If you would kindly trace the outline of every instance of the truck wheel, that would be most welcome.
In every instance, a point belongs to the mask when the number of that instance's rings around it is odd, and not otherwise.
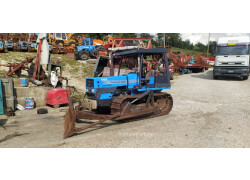
[[[71,41],[70,43],[69,41],[69,46],[75,48],[76,46],[76,42]]]
[[[4,48],[4,53],[8,53],[8,49],[6,48]]]
[[[75,52],[74,54],[74,58],[75,60],[79,60],[80,59],[79,56],[79,52]]]
[[[217,81],[218,77],[219,76],[214,76],[213,74],[213,79],[216,79]]]
[[[243,80],[247,80],[248,78],[248,76],[243,76]]]
[[[79,54],[79,59],[82,60],[88,60],[89,57],[88,52],[84,51],[81,51]]]
[[[64,41],[62,40],[57,40],[56,43],[56,45],[64,46]]]

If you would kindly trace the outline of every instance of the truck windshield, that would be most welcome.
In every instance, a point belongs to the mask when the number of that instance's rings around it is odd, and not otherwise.
[[[62,39],[65,40],[66,40],[66,33],[62,33]]]
[[[245,45],[246,46],[217,46],[216,56],[217,54],[217,56],[220,55],[248,55],[249,53],[249,47]]]
[[[56,38],[61,38],[61,33],[56,33]]]

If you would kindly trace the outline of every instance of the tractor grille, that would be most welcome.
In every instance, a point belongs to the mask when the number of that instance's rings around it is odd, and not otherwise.
[[[87,79],[86,82],[87,87],[94,87],[94,79]]]

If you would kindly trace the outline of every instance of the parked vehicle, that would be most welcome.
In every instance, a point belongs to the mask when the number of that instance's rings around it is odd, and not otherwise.
[[[8,52],[7,48],[4,42],[5,41],[0,40],[0,52]]]
[[[215,79],[219,79],[217,78],[225,76],[234,77],[239,77],[244,79],[244,80],[248,79],[249,73],[249,48],[250,40],[248,36],[243,36],[241,37],[223,37],[218,39],[217,48],[213,73],[213,78]]]
[[[16,51],[28,51],[28,44],[30,43],[23,41],[19,41],[21,42],[17,42],[14,46],[13,50]]]
[[[28,52],[37,52],[37,50],[38,46],[36,42],[31,42],[33,43],[29,43],[28,46]]]
[[[7,40],[5,42],[5,46],[6,46],[8,50],[13,50],[13,41]]]
[[[104,41],[95,39],[89,38],[85,38],[83,42],[83,46],[77,46],[75,50],[75,59],[78,60],[88,60],[89,57],[96,58],[98,57],[100,51],[105,51],[105,48],[103,46],[103,42]]]

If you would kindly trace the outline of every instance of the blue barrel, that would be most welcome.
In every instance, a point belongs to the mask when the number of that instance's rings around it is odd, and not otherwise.
[[[27,87],[28,85],[28,79],[25,77],[21,77],[19,78],[20,80],[20,86],[23,87]]]
[[[34,107],[34,99],[32,98],[25,98],[25,109],[33,109]]]

